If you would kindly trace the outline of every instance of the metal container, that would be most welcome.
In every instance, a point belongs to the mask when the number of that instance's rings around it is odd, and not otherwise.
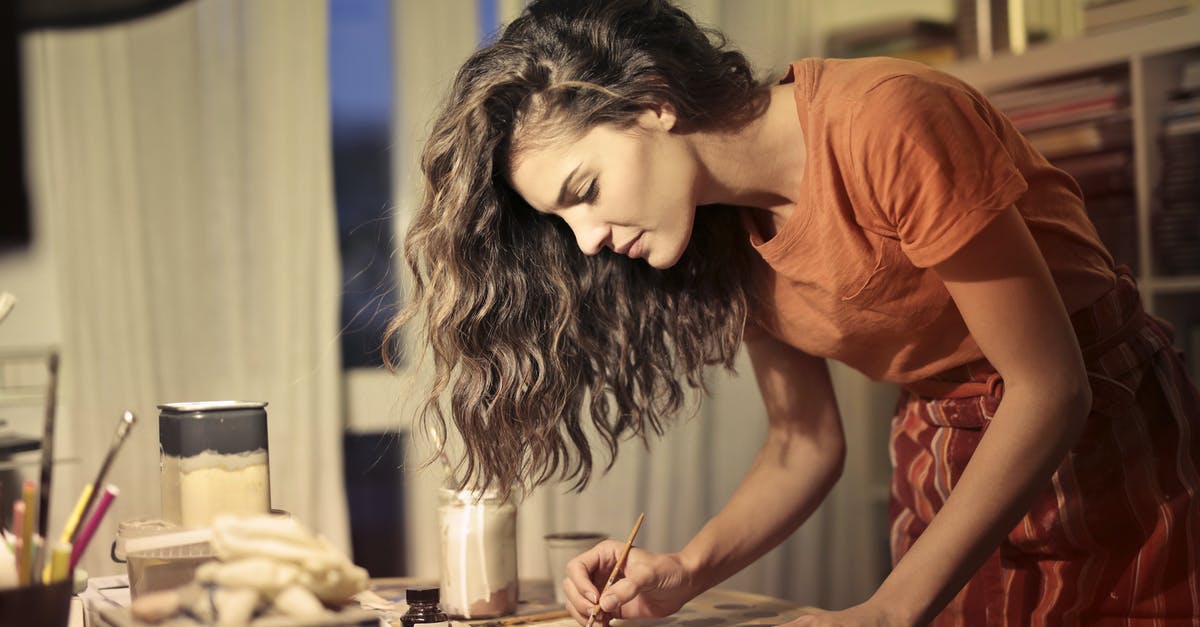
[[[188,528],[206,527],[219,514],[258,515],[271,512],[266,402],[212,401],[165,404],[159,406],[160,480],[163,520]]]

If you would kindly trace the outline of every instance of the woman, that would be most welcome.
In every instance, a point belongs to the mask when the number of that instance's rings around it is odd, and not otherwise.
[[[464,483],[527,487],[558,478],[586,486],[593,463],[585,421],[614,456],[620,437],[659,434],[684,397],[680,380],[701,388],[706,365],[731,364],[741,343],[748,348],[771,423],[760,455],[729,503],[677,554],[631,551],[624,578],[596,599],[620,546],[605,543],[571,562],[564,586],[572,614],[583,623],[599,601],[599,619],[665,616],[778,545],[816,508],[840,474],[845,444],[825,360],[838,359],[875,378],[906,386],[893,423],[893,570],[871,598],[849,609],[806,616],[796,624],[1066,624],[1159,619],[1200,622],[1200,513],[1197,506],[1198,400],[1160,322],[1141,313],[1136,287],[1099,243],[1073,180],[1047,163],[973,88],[920,65],[889,59],[799,61],[778,84],[756,83],[744,57],[665,0],[541,0],[463,65],[424,151],[425,197],[406,240],[406,259],[416,278],[412,302],[391,329],[421,314],[438,373],[423,414],[444,427],[448,413],[467,449]],[[437,404],[448,391],[451,410]]]

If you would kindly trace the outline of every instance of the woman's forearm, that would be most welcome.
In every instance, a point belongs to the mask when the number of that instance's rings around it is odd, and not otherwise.
[[[937,614],[975,572],[1028,509],[1033,499],[1046,485],[1072,444],[1076,441],[1090,407],[1090,392],[1086,387],[1051,396],[1034,384],[1024,388],[1009,386],[998,409],[965,470],[938,514],[885,580],[871,600],[897,615],[900,624],[923,624]]]
[[[698,594],[728,578],[786,539],[820,504],[840,475],[844,458],[844,440],[839,427],[802,435],[776,430],[771,432],[750,469],[726,506],[704,526],[678,555],[692,575],[692,595]]]

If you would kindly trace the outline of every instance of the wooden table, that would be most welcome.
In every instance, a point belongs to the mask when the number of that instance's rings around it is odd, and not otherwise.
[[[767,596],[717,588],[709,590],[687,604],[672,616],[654,619],[618,620],[613,624],[634,627],[648,627],[666,625],[674,627],[768,627],[790,621],[812,610],[793,602]],[[545,580],[521,580],[521,599],[516,615],[528,615],[562,608],[554,603],[550,582]],[[371,589],[383,598],[393,601],[403,601],[405,588],[436,585],[436,581],[410,578],[372,579]],[[577,625],[572,618],[557,621],[536,623],[529,627],[567,627]],[[491,622],[496,619],[464,622],[469,625]]]
[[[654,619],[622,620],[614,621],[614,625],[623,625],[629,627],[653,627],[664,625],[675,627],[768,627],[789,621],[811,610],[793,602],[767,596],[723,589],[712,589],[692,600],[672,616]],[[553,591],[548,580],[521,580],[521,598],[517,616],[541,613],[562,608],[553,602]],[[410,587],[438,585],[434,580],[411,578],[371,579],[370,589],[388,601],[403,601],[405,590]],[[69,627],[84,627],[85,623],[81,604],[77,596],[73,601]],[[577,627],[572,618],[534,623],[521,627]],[[454,622],[456,624],[477,625],[492,622],[496,619]],[[393,625],[399,627],[398,619]]]

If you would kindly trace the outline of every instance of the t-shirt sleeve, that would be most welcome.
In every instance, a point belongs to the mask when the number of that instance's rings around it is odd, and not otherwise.
[[[1028,187],[998,132],[999,118],[979,96],[964,86],[915,75],[903,75],[887,79],[870,90],[855,104],[848,142],[861,185],[854,202],[864,202],[898,235],[902,249],[915,266],[930,267],[952,256],[1024,193]]]

